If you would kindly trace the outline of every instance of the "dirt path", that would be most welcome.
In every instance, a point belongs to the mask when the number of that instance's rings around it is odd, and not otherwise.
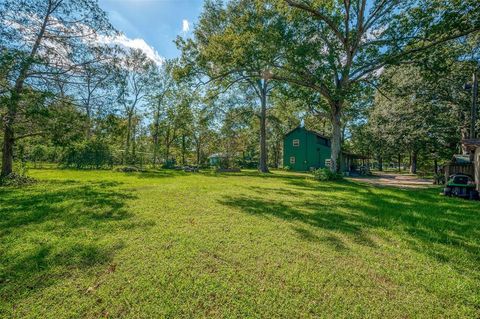
[[[363,177],[352,177],[348,179],[356,181],[366,182],[378,186],[391,186],[401,188],[424,188],[433,186],[433,180],[429,179],[422,178],[412,175],[404,175],[392,173],[380,173],[376,172],[373,176]]]

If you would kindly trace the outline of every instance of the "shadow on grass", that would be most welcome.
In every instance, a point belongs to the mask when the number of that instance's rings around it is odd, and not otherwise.
[[[145,171],[141,172],[137,172],[125,173],[120,172],[118,173],[124,174],[128,176],[134,176],[139,178],[143,178],[147,179],[152,178],[169,178],[182,176],[186,176],[190,173],[186,173],[183,171],[176,170],[170,169],[162,169],[156,170],[152,169]]]
[[[45,288],[70,276],[72,271],[79,270],[83,273],[98,266],[110,264],[116,252],[124,246],[120,232],[124,229],[130,229],[134,227],[149,227],[151,224],[136,220],[134,215],[129,211],[126,205],[128,201],[135,198],[133,194],[119,189],[120,184],[116,182],[100,182],[78,183],[70,181],[52,181],[21,189],[7,188],[0,188],[0,252],[0,300],[13,304],[34,291]]]
[[[255,170],[243,170],[240,172],[217,172],[212,169],[202,169],[197,172],[186,172],[182,170],[168,169],[148,169],[144,171],[134,172],[115,172],[115,173],[133,177],[149,179],[162,178],[167,178],[189,176],[196,176],[220,178],[243,177],[250,177],[270,179],[284,179],[301,180],[309,177],[311,175],[300,173],[295,174],[281,172],[261,173]]]
[[[333,234],[337,233],[345,235],[350,243],[362,245],[374,249],[378,248],[372,236],[384,236],[387,241],[386,231],[394,235],[395,239],[407,243],[408,247],[462,271],[473,271],[480,261],[480,240],[478,230],[480,226],[480,203],[441,197],[438,189],[404,190],[389,188],[380,188],[350,181],[323,183],[296,176],[285,179],[285,184],[293,187],[283,188],[249,187],[257,195],[251,196],[242,195],[227,197],[219,202],[224,205],[238,209],[248,214],[270,218],[273,217],[292,222],[292,227],[301,239],[309,241],[322,241],[336,250],[345,250],[349,247]]]

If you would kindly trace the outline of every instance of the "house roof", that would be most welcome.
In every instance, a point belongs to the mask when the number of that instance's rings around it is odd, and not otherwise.
[[[308,130],[305,128],[301,126],[298,126],[296,127],[285,134],[285,136],[287,136],[299,128],[315,135],[325,139],[330,140],[330,137],[328,137],[324,135],[312,130]]]
[[[452,162],[456,164],[467,164],[471,163],[471,160],[469,155],[462,155],[458,154],[453,156]]]
[[[220,158],[224,158],[228,156],[222,153],[214,153],[216,154],[212,154],[207,158],[216,158],[214,157]]]
[[[466,139],[462,140],[462,144],[469,150],[474,150],[479,147],[480,147],[480,139],[478,138],[474,139]]]
[[[285,134],[285,137],[292,133],[293,132],[298,129],[301,129],[307,132],[315,135],[325,139],[329,141],[331,141],[331,138],[326,136],[322,134],[312,130],[308,130],[301,126],[298,126],[296,127]],[[370,157],[355,154],[348,152],[344,151],[340,152],[345,156],[358,159],[367,159]]]

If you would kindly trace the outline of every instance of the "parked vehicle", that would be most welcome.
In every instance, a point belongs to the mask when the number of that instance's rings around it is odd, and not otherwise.
[[[448,180],[444,189],[443,194],[447,196],[453,196],[475,200],[479,200],[479,193],[476,189],[476,186],[471,176],[466,175],[462,174],[455,174],[450,176]]]

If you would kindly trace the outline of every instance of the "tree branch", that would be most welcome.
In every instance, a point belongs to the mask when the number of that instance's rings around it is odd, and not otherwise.
[[[44,135],[47,133],[42,131],[43,132],[37,132],[24,134],[22,135],[16,136],[16,140],[22,139],[25,138],[35,136],[39,136]]]
[[[335,24],[330,18],[319,11],[312,8],[304,4],[302,4],[292,0],[284,0],[288,5],[295,8],[300,9],[309,13],[314,17],[326,23],[330,28],[336,36],[340,42],[344,45],[346,44],[345,38],[344,37]]]
[[[365,66],[360,68],[353,72],[350,78],[352,82],[357,81],[366,75],[388,64],[389,62],[400,59],[406,56],[416,54],[431,48],[437,45],[462,37],[478,31],[480,30],[480,26],[476,27],[476,28],[464,31],[457,34],[451,35],[441,39],[439,39],[428,44],[423,46],[414,48],[388,56],[384,56],[382,60],[378,60]]]

